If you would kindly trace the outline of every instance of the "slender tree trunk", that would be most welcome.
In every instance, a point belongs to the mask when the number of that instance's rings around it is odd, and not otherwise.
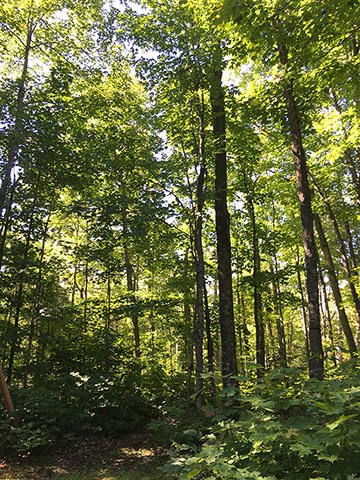
[[[302,326],[304,335],[305,347],[306,357],[309,358],[310,356],[309,342],[308,323],[307,313],[305,307],[305,303],[306,305],[301,276],[300,269],[299,247],[297,247],[296,252],[296,260],[297,282],[297,286],[300,297],[301,307]]]
[[[340,321],[348,346],[351,356],[354,356],[357,350],[353,335],[343,303],[342,297],[338,281],[334,264],[331,253],[322,225],[320,218],[317,214],[314,216],[315,224],[317,230],[320,244],[327,267],[327,272],[330,284],[333,294]]]
[[[25,239],[25,249],[18,276],[18,286],[15,303],[14,321],[13,328],[13,337],[10,348],[8,368],[7,378],[7,382],[10,386],[12,379],[14,362],[18,338],[20,315],[23,302],[23,291],[25,283],[25,272],[27,268],[31,237],[33,232],[33,226],[38,190],[40,183],[40,171],[37,178],[36,191],[35,193],[27,231]]]
[[[308,180],[307,164],[305,153],[303,146],[301,129],[295,100],[292,80],[285,79],[284,94],[286,102],[288,118],[292,142],[292,150],[295,160],[297,193],[299,202],[302,227],[302,233],[305,258],[306,280],[309,317],[309,341],[310,345],[309,372],[311,378],[323,379],[324,375],[324,358],[322,345],[320,312],[319,307],[318,273],[317,268],[318,259],[315,242],[313,222],[313,215],[311,203],[311,193]],[[287,47],[278,40],[278,47],[280,62],[285,69],[288,69],[288,54]],[[279,22],[275,22],[276,29],[279,30]]]
[[[34,301],[30,321],[29,330],[28,347],[26,356],[25,361],[25,366],[23,383],[23,387],[26,388],[27,386],[29,372],[30,368],[31,358],[33,346],[33,339],[35,331],[35,326],[36,322],[39,318],[40,312],[42,289],[42,277],[43,263],[45,251],[45,246],[48,233],[48,229],[50,220],[50,214],[49,214],[45,223],[40,256],[39,260],[39,264],[34,295]]]
[[[352,235],[348,221],[345,222],[345,227],[347,235],[347,238],[349,249],[351,264],[351,271],[352,275],[357,276],[358,276],[358,274],[357,267],[358,267],[355,253],[353,240]],[[356,321],[356,343],[359,348],[360,342],[360,321]]]
[[[324,323],[324,334],[326,338],[326,333],[328,330],[328,337],[330,342],[331,348],[331,360],[335,368],[337,365],[333,331],[331,315],[329,306],[329,302],[327,292],[325,280],[319,267],[319,276],[322,288],[323,294],[323,302],[325,306]]]
[[[346,246],[341,233],[339,224],[333,210],[332,206],[326,197],[318,181],[310,171],[311,177],[315,186],[321,197],[324,203],[328,213],[329,217],[333,224],[334,230],[338,243],[342,258],[345,273],[348,284],[350,289],[356,312],[357,330],[360,329],[360,300],[353,279],[353,275],[350,263],[348,258]]]
[[[20,425],[18,420],[14,418],[13,417],[15,411],[11,396],[6,382],[2,367],[0,365],[0,391],[3,398],[6,410],[11,418],[11,422],[13,427],[19,427]]]
[[[261,261],[259,247],[259,241],[258,237],[254,204],[250,192],[247,195],[247,203],[252,226],[252,236],[253,258],[253,291],[254,315],[256,334],[256,362],[259,366],[257,373],[258,377],[260,377],[264,374],[266,354],[265,351],[265,332],[263,316],[263,311],[261,287],[260,277],[261,273]]]
[[[196,301],[195,310],[196,314],[195,321],[195,376],[196,398],[196,404],[199,411],[202,407],[204,402],[203,389],[203,380],[202,376],[204,372],[203,344],[204,328],[205,323],[204,304],[205,270],[203,248],[203,237],[202,233],[203,225],[204,191],[204,185],[206,174],[205,151],[204,152],[205,142],[204,117],[204,111],[203,104],[197,97],[196,104],[198,110],[199,128],[199,139],[198,162],[200,170],[197,178],[196,193],[196,208],[194,207],[193,233],[194,241],[194,258],[196,278]]]
[[[138,314],[136,310],[136,281],[134,269],[131,258],[130,253],[129,247],[127,241],[128,229],[127,212],[125,207],[122,212],[123,222],[124,248],[124,258],[126,274],[127,285],[127,289],[130,295],[129,299],[133,308],[131,314],[131,318],[133,329],[134,353],[135,357],[138,358],[141,356],[140,341],[140,335]]]
[[[219,286],[219,306],[220,328],[222,351],[222,370],[224,386],[237,384],[230,376],[237,374],[236,342],[234,320],[231,256],[230,222],[227,205],[227,168],[224,93],[222,83],[222,71],[218,66],[220,59],[216,59],[213,66],[214,70],[212,75],[210,93],[215,151],[215,205],[217,248],[218,276]]]
[[[83,318],[84,332],[88,331],[87,330],[88,318],[88,300],[89,280],[89,262],[87,258],[86,257],[85,264],[85,270],[84,295],[84,303]]]
[[[31,47],[34,30],[34,21],[32,15],[32,3],[29,10],[27,26],[27,34],[26,41],[24,45],[23,63],[22,68],[22,73],[18,83],[18,90],[16,104],[16,110],[14,122],[14,127],[9,140],[9,147],[6,165],[5,166],[0,188],[0,216],[3,217],[3,212],[9,188],[11,184],[11,173],[16,163],[16,159],[20,148],[23,125],[24,102],[29,61]]]
[[[213,374],[214,372],[214,350],[212,337],[211,330],[211,321],[207,289],[205,278],[204,279],[204,303],[205,323],[207,343],[207,353],[208,371]],[[210,382],[210,386],[212,403],[215,404],[216,400],[216,386],[214,376],[211,376]]]
[[[274,300],[274,304],[276,317],[276,321],[278,344],[278,355],[281,367],[287,367],[286,341],[283,312],[280,296],[280,288],[278,280],[278,264],[276,254],[274,254],[274,271],[272,272],[274,276],[272,283]],[[271,264],[271,270],[273,270],[273,266]]]
[[[11,215],[14,199],[14,195],[16,187],[16,182],[13,183],[10,193],[10,196],[8,201],[6,211],[4,215],[3,222],[1,230],[0,251],[0,270],[1,270],[3,263],[4,254],[5,250],[5,246],[7,235],[11,220]]]

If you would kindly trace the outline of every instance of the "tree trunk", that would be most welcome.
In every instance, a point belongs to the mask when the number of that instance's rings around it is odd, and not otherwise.
[[[27,231],[25,239],[25,247],[20,269],[18,273],[18,287],[16,295],[15,306],[13,330],[13,337],[10,348],[7,378],[7,382],[10,386],[12,379],[14,361],[18,338],[20,315],[23,302],[23,292],[25,281],[25,274],[28,264],[28,258],[31,238],[33,231],[33,227],[35,211],[35,207],[37,200],[37,190],[34,196],[34,198]],[[37,178],[36,190],[38,189],[40,182],[40,172]]]
[[[335,233],[337,239],[343,262],[344,269],[346,278],[350,289],[354,304],[356,312],[357,330],[360,329],[360,300],[355,285],[353,281],[353,274],[348,257],[347,252],[346,246],[341,234],[340,227],[331,205],[321,188],[320,184],[311,172],[310,173],[311,177],[315,186],[321,197],[324,203],[327,210],[329,216],[333,224]]]
[[[337,365],[336,355],[334,339],[331,316],[328,297],[327,292],[325,281],[320,268],[319,269],[319,274],[320,282],[322,287],[323,295],[323,302],[325,306],[324,323],[324,335],[326,339],[326,333],[328,330],[328,337],[330,341],[331,349],[331,360],[335,368]]]
[[[351,356],[353,357],[357,350],[353,335],[343,303],[342,297],[331,252],[319,217],[316,213],[314,217],[315,221],[315,225],[318,233],[320,245],[322,250],[327,267],[327,271],[330,284],[333,294],[341,325],[348,345],[349,351]]]
[[[309,340],[308,325],[308,321],[307,314],[305,306],[305,299],[301,277],[300,268],[299,247],[297,247],[296,252],[296,260],[297,282],[297,286],[300,297],[301,307],[302,327],[304,336],[306,357],[308,358],[310,357]]]
[[[27,386],[28,376],[30,368],[32,350],[33,348],[33,339],[35,331],[35,325],[39,317],[40,313],[41,300],[42,290],[42,277],[43,263],[45,251],[45,246],[48,233],[48,229],[50,220],[50,214],[49,214],[45,223],[40,256],[39,260],[39,264],[37,277],[34,295],[34,299],[30,321],[29,330],[28,347],[25,362],[25,366],[23,383],[23,387],[26,388]]]
[[[324,379],[324,358],[322,345],[320,312],[319,305],[318,273],[317,268],[318,259],[315,242],[313,222],[313,215],[311,203],[311,193],[308,180],[307,165],[305,153],[303,146],[301,129],[295,100],[292,80],[285,79],[284,94],[286,102],[288,118],[292,142],[292,151],[295,160],[297,193],[300,209],[302,228],[302,235],[305,258],[306,281],[309,317],[309,344],[310,349],[309,366],[310,378]],[[288,54],[287,47],[279,41],[278,46],[280,62],[285,69],[288,69]],[[279,22],[275,25],[279,31]]]
[[[134,354],[137,359],[141,356],[140,343],[140,338],[139,323],[138,314],[136,310],[136,282],[134,268],[131,258],[130,253],[129,247],[127,241],[128,230],[127,213],[126,208],[124,208],[122,213],[123,221],[124,250],[124,259],[125,265],[127,286],[127,290],[130,295],[129,299],[132,307],[131,318],[133,329]]]
[[[265,332],[263,316],[263,311],[261,287],[260,274],[261,276],[261,261],[259,247],[259,241],[257,233],[257,229],[254,204],[250,192],[247,195],[247,203],[252,226],[252,236],[253,258],[253,291],[254,313],[254,317],[256,333],[256,362],[259,366],[257,373],[258,377],[260,377],[264,374],[265,368],[265,360],[266,356],[265,349]]]
[[[278,357],[280,362],[280,366],[286,368],[287,366],[286,341],[284,323],[283,310],[280,298],[280,288],[278,280],[278,264],[276,254],[274,254],[274,270],[271,264],[271,269],[274,277],[272,283],[274,300],[274,304],[276,317],[276,322],[278,342]]]
[[[222,373],[224,386],[233,385],[237,383],[230,377],[237,374],[236,343],[234,319],[231,256],[230,225],[230,221],[227,206],[227,168],[224,93],[222,83],[222,70],[214,64],[214,69],[211,82],[210,95],[212,111],[212,118],[215,153],[215,205],[217,248],[217,258],[219,290],[219,314],[222,351]],[[215,64],[220,62],[216,60]]]
[[[18,83],[18,90],[16,104],[16,110],[13,130],[9,140],[9,147],[7,160],[2,178],[0,190],[0,216],[3,217],[3,212],[5,205],[6,199],[11,182],[11,172],[15,165],[20,146],[23,126],[24,99],[25,97],[25,88],[28,71],[29,59],[32,41],[32,37],[34,32],[34,22],[32,16],[32,12],[29,12],[29,17],[27,27],[27,35],[24,47],[22,73]]]
[[[13,417],[13,415],[15,411],[12,400],[5,378],[2,367],[0,365],[0,388],[1,394],[3,398],[6,410],[8,413],[10,417]],[[11,421],[13,427],[19,427],[20,425],[17,419],[13,418],[11,418]]]

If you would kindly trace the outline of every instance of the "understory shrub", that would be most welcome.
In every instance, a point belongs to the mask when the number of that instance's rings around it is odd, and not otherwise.
[[[10,424],[5,412],[1,409],[0,420],[0,449],[11,449],[19,451],[24,451],[41,446],[49,445],[60,439],[68,439],[86,432],[101,433],[116,435],[133,430],[145,424],[156,415],[156,411],[151,402],[142,394],[141,387],[133,379],[131,375],[114,376],[104,375],[85,375],[78,372],[72,372],[67,376],[58,377],[46,385],[22,389],[12,389],[12,394],[16,410],[16,417],[20,422],[20,428],[13,428]]]
[[[275,370],[258,381],[243,377],[239,378],[239,390],[228,388],[222,392],[222,406],[214,407],[209,405],[204,408],[205,415],[212,418],[211,426],[200,433],[193,430],[194,437],[187,442],[174,443],[170,460],[165,467],[165,471],[173,473],[180,479],[237,480],[241,479],[274,480],[352,480],[360,478],[360,378],[358,365],[352,361],[351,375],[345,379],[340,377],[322,381],[304,380],[300,370]]]

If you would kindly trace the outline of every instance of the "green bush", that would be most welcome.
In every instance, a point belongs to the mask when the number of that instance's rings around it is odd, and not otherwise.
[[[320,382],[302,380],[301,372],[290,370],[276,370],[259,380],[241,379],[239,392],[229,390],[225,392],[228,405],[216,408],[208,407],[205,413],[213,415],[212,425],[193,441],[175,444],[170,460],[164,469],[168,472],[175,473],[179,479],[194,479],[229,480],[234,479],[325,480],[346,480],[360,477],[360,377],[357,365],[353,362],[351,378],[345,379],[337,378]],[[233,401],[229,403],[229,394]]]

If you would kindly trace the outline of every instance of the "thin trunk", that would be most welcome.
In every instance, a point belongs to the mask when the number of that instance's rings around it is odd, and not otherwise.
[[[1,270],[3,263],[4,254],[5,250],[5,246],[7,235],[11,220],[11,215],[14,199],[14,194],[16,186],[16,181],[12,186],[5,214],[4,213],[3,224],[1,230],[0,253],[0,270]]]
[[[27,35],[24,47],[22,73],[18,83],[18,90],[16,104],[16,110],[13,130],[9,140],[9,150],[0,189],[0,216],[2,217],[9,188],[11,184],[11,173],[16,163],[16,159],[20,148],[23,127],[24,103],[26,84],[31,46],[32,42],[32,38],[34,31],[34,21],[32,17],[32,5],[31,3],[27,25]]]
[[[207,343],[207,353],[208,369],[209,373],[214,373],[214,350],[212,337],[211,330],[211,320],[210,313],[206,283],[204,277],[204,303],[205,323]],[[216,400],[216,386],[213,374],[210,379],[210,386],[212,403],[215,404]]]
[[[260,377],[264,374],[266,353],[265,352],[265,332],[263,315],[263,311],[261,287],[260,277],[261,273],[261,262],[258,237],[254,204],[250,194],[247,194],[247,201],[250,218],[252,226],[252,237],[253,259],[253,291],[254,313],[254,317],[256,333],[256,362],[259,366],[257,373],[258,377]]]
[[[272,272],[274,276],[272,283],[276,321],[278,344],[278,355],[280,366],[286,368],[287,366],[286,341],[284,323],[283,310],[281,301],[281,297],[280,286],[278,280],[278,264],[276,254],[274,256],[274,272]],[[271,270],[273,267],[271,264]]]
[[[204,109],[203,101],[197,98],[196,105],[198,109],[199,131],[199,141],[198,162],[200,170],[197,178],[196,191],[196,210],[194,207],[193,235],[194,239],[194,256],[196,279],[196,301],[195,310],[196,314],[195,323],[195,375],[196,397],[196,406],[200,411],[204,403],[203,388],[203,380],[202,376],[204,372],[203,342],[205,318],[204,305],[205,269],[203,247],[203,210],[205,201],[204,194],[204,186],[206,175],[205,150],[204,152],[205,142]]]
[[[317,214],[314,217],[315,221],[315,225],[318,233],[319,241],[323,253],[327,268],[327,273],[338,313],[339,319],[343,329],[351,356],[354,356],[357,350],[353,335],[343,303],[341,292],[338,281],[335,267],[331,253],[323,228],[320,218]]]
[[[139,321],[138,314],[136,308],[136,281],[134,267],[132,260],[128,243],[128,238],[129,233],[128,228],[128,215],[127,210],[125,205],[122,211],[122,215],[124,247],[124,259],[126,275],[126,280],[127,290],[129,294],[129,298],[132,308],[130,316],[132,324],[133,330],[133,334],[134,356],[139,359],[141,355],[140,342],[140,338]]]
[[[7,377],[7,381],[9,385],[11,384],[13,372],[13,368],[18,338],[20,315],[23,302],[23,293],[25,282],[25,274],[28,264],[28,258],[33,227],[35,211],[35,207],[37,200],[37,192],[40,182],[40,174],[39,172],[37,179],[36,191],[33,202],[29,222],[28,228],[25,239],[25,246],[23,258],[21,263],[21,267],[18,274],[19,275],[18,286],[15,303],[15,307],[13,329],[13,337],[10,348],[8,368]]]
[[[222,84],[222,71],[218,66],[220,59],[214,62],[210,93],[212,112],[212,119],[215,149],[215,205],[217,248],[218,278],[219,284],[219,314],[222,351],[222,365],[223,385],[227,386],[237,384],[230,376],[237,374],[236,342],[235,335],[232,278],[231,257],[230,220],[227,205],[227,167],[224,92]]]
[[[311,177],[315,186],[323,201],[327,210],[329,217],[333,224],[334,230],[338,243],[341,254],[346,278],[350,289],[356,312],[357,330],[360,329],[360,300],[353,279],[353,274],[350,263],[348,258],[346,246],[341,233],[339,224],[335,215],[331,204],[326,197],[319,183],[313,174],[310,172]]]
[[[286,78],[284,88],[284,95],[286,102],[288,118],[292,142],[292,151],[295,160],[297,193],[299,202],[302,227],[302,234],[305,258],[306,281],[309,317],[309,340],[310,346],[309,369],[310,377],[322,380],[324,377],[324,357],[322,345],[320,312],[319,307],[318,273],[317,268],[318,259],[315,242],[313,222],[313,215],[311,203],[311,191],[309,185],[306,158],[302,140],[302,136],[295,98],[292,80]],[[286,45],[279,40],[278,47],[280,62],[285,69],[288,69],[288,51]],[[275,24],[276,29],[279,30],[280,23],[277,21]]]
[[[352,235],[348,221],[345,222],[345,227],[347,235],[347,238],[349,249],[351,264],[351,271],[352,275],[356,276],[358,275],[357,266],[358,268],[357,262]],[[356,343],[359,348],[360,342],[360,321],[356,321]]]
[[[27,386],[29,370],[30,370],[31,357],[33,346],[33,339],[35,331],[35,326],[36,322],[39,317],[40,313],[41,300],[42,288],[42,277],[43,263],[45,251],[45,246],[48,233],[48,229],[50,220],[50,214],[49,214],[45,223],[43,236],[40,256],[39,261],[39,265],[35,289],[34,297],[34,301],[32,309],[32,314],[30,320],[29,330],[28,347],[26,356],[25,361],[25,366],[23,383],[23,387],[26,388]]]
[[[309,338],[308,325],[307,310],[306,312],[305,303],[306,305],[302,282],[300,270],[300,262],[299,247],[297,247],[296,252],[296,260],[297,282],[297,286],[300,297],[301,307],[302,326],[303,330],[305,345],[306,358],[310,358]],[[290,345],[291,347],[291,342]]]
[[[6,382],[2,367],[0,365],[0,388],[1,394],[3,398],[6,410],[11,418],[11,422],[14,428],[15,427],[19,427],[20,425],[17,419],[13,418],[13,416],[15,411],[11,396]]]
[[[239,355],[240,361],[239,370],[241,374],[245,374],[246,368],[245,348],[244,333],[242,321],[243,317],[241,297],[240,282],[240,276],[241,275],[237,274],[236,279],[236,319],[237,331],[239,343]]]
[[[88,299],[89,279],[89,262],[87,258],[85,261],[85,272],[84,293],[84,303],[83,318],[84,332],[88,331],[87,330],[88,318]]]
[[[325,307],[324,318],[324,335],[326,339],[326,333],[328,330],[328,337],[330,342],[331,350],[331,360],[335,367],[337,366],[336,355],[334,340],[330,308],[329,307],[329,303],[326,286],[325,280],[319,267],[319,276],[322,288],[323,294],[323,303]]]

